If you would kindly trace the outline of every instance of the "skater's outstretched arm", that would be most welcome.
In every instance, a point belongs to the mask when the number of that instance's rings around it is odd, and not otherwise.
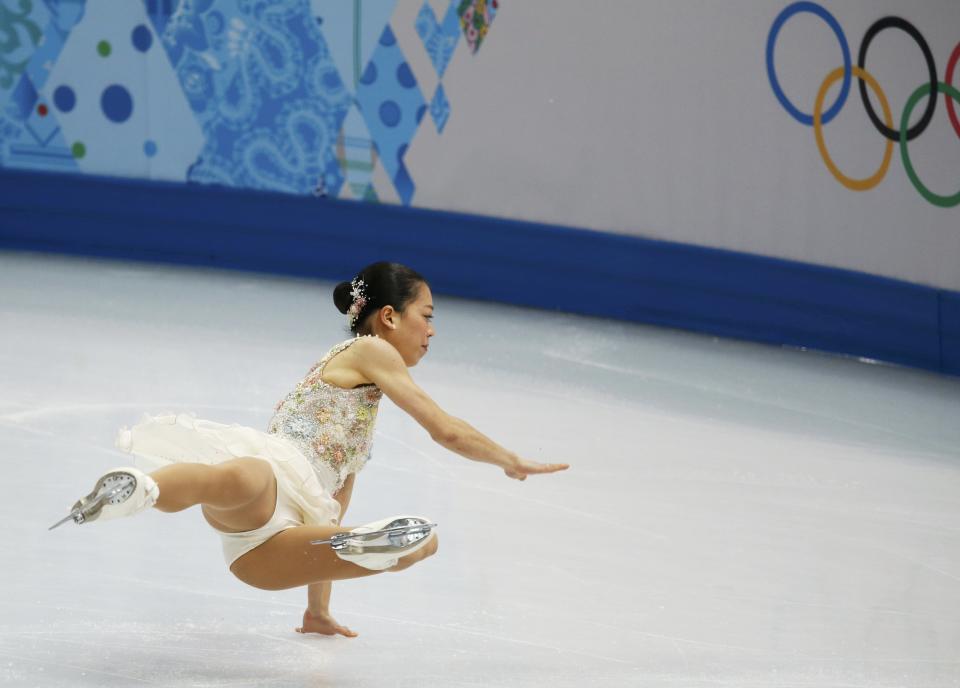
[[[502,468],[509,477],[523,481],[528,475],[561,471],[570,467],[566,464],[547,464],[526,460],[501,446],[474,428],[466,422],[447,413],[423,390],[413,381],[401,356],[390,343],[378,338],[364,338],[363,342],[357,342],[351,349],[359,349],[353,363],[359,373],[382,390],[389,398],[427,430],[435,441],[450,450],[472,460],[493,464]]]

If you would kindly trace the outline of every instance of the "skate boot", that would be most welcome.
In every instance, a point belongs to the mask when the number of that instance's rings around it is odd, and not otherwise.
[[[70,514],[49,528],[51,530],[70,520],[80,524],[96,520],[107,520],[138,513],[154,505],[159,497],[159,488],[152,478],[135,468],[122,467],[110,470],[98,480],[92,492],[75,503]]]
[[[433,529],[437,525],[422,517],[402,515],[387,518],[356,528],[349,532],[335,535],[330,539],[311,541],[313,545],[329,544],[333,550],[340,558],[371,570],[384,570],[396,565],[399,558],[418,550],[428,543],[433,536]]]

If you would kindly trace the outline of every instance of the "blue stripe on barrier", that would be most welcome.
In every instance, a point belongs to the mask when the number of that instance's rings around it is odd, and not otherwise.
[[[942,370],[956,374],[960,374],[960,294],[953,292],[941,292],[939,301],[940,311],[940,321]]]
[[[960,374],[960,294],[855,272],[735,252],[564,227],[413,208],[192,185],[74,175],[0,171],[0,247],[213,266],[328,279],[347,279],[356,268],[382,258],[407,263],[426,274],[438,293],[636,321],[770,343],[805,347]]]

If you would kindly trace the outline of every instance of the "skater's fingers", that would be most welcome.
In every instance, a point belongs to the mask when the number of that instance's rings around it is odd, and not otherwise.
[[[538,474],[551,473],[569,469],[569,464],[535,464],[529,468],[528,472]]]

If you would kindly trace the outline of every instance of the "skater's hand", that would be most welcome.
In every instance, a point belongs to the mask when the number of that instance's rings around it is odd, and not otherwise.
[[[359,635],[347,627],[339,624],[329,613],[311,614],[308,609],[304,613],[302,626],[295,629],[297,633],[316,633],[330,636],[337,635],[342,635],[346,637],[356,637]]]
[[[512,465],[504,468],[504,471],[507,476],[521,481],[526,479],[528,475],[552,473],[568,469],[569,464],[546,464],[522,459],[517,457]]]

